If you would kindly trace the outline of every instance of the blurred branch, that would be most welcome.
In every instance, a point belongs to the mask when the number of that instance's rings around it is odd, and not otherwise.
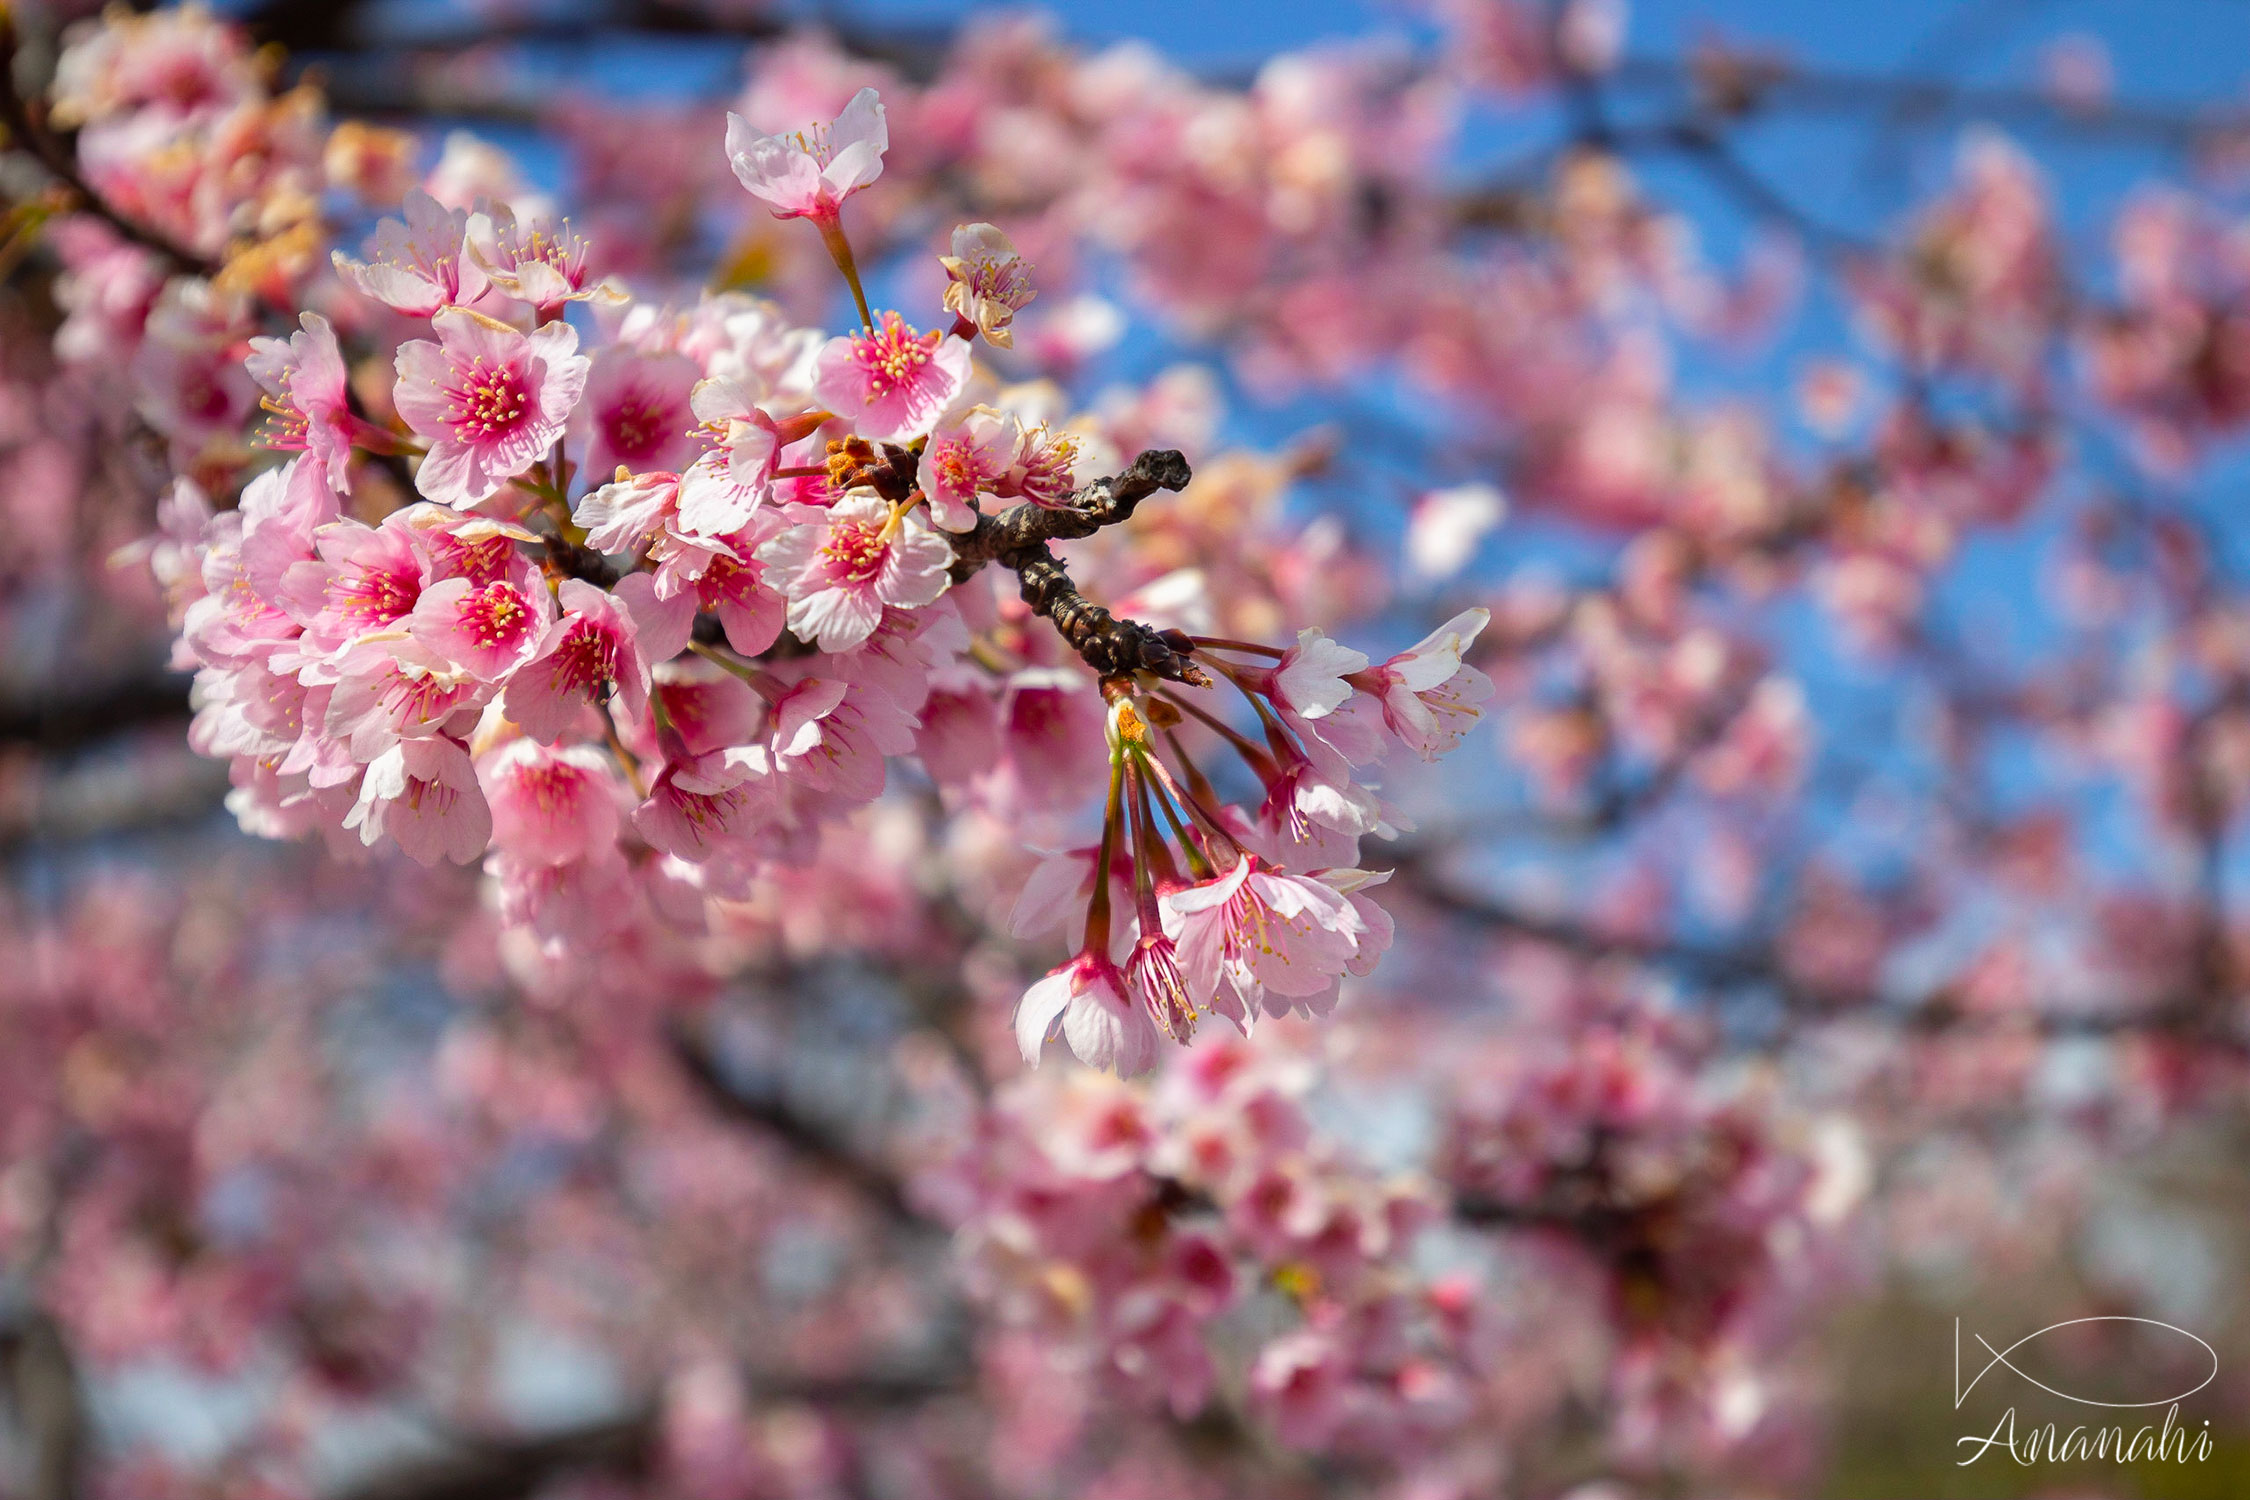
[[[540,1492],[549,1481],[575,1473],[604,1473],[644,1478],[655,1468],[662,1435],[662,1411],[652,1403],[627,1413],[537,1435],[458,1440],[448,1453],[401,1464],[345,1490],[337,1500],[520,1500]],[[868,1374],[831,1377],[803,1377],[745,1372],[742,1382],[750,1399],[762,1405],[802,1404],[828,1411],[879,1412],[909,1409],[965,1389],[970,1373],[965,1367],[926,1373]]]
[[[21,1500],[74,1500],[78,1496],[89,1421],[74,1362],[58,1325],[43,1309],[28,1306],[12,1317],[0,1318],[0,1373],[32,1451]]]
[[[49,755],[70,753],[119,733],[147,727],[184,724],[191,715],[187,680],[169,670],[157,670],[67,692],[45,691],[28,698],[0,697],[0,747],[21,746]]]
[[[2128,100],[2083,105],[2066,102],[2037,87],[1968,84],[1915,73],[1881,74],[1803,66],[1781,57],[1744,50],[1705,47],[1685,57],[1627,55],[1603,79],[1627,90],[1687,92],[1712,113],[1735,119],[1782,112],[1902,112],[1924,119],[1974,118],[2077,135],[2122,138],[2175,149],[2191,149],[2250,131],[2250,111],[2238,105],[2214,109],[2195,109]]]
[[[157,253],[188,274],[211,277],[220,269],[218,262],[182,246],[115,209],[87,183],[78,168],[74,145],[49,131],[33,104],[20,94],[17,79],[18,44],[14,27],[5,10],[0,8],[0,124],[6,127],[8,146],[28,152],[50,176],[69,189],[76,200],[76,207],[105,221],[124,239]]]
[[[644,1411],[619,1418],[607,1419],[535,1437],[483,1441],[437,1457],[406,1464],[344,1491],[341,1500],[521,1500],[541,1490],[549,1480],[576,1471],[597,1471],[638,1475],[646,1471],[656,1435],[656,1413]]]
[[[812,1166],[850,1188],[898,1226],[918,1229],[940,1227],[910,1204],[899,1176],[885,1164],[869,1159],[840,1138],[833,1128],[800,1112],[774,1090],[755,1089],[731,1075],[710,1037],[685,1023],[676,1023],[671,1029],[671,1050],[675,1061],[704,1098],[720,1115],[768,1132]]]
[[[2250,1056],[2250,1040],[2229,1024],[2229,995],[2202,989],[2200,967],[2185,990],[2156,999],[2062,1011],[2050,1009],[1998,1010],[1972,1008],[1961,1003],[1950,984],[1918,997],[1895,999],[1868,988],[1823,986],[1793,972],[1783,954],[1771,944],[1706,945],[1675,938],[1608,930],[1578,920],[1534,912],[1490,895],[1465,892],[1430,868],[1427,851],[1401,860],[1394,874],[1398,887],[1437,911],[1507,937],[1547,945],[1588,961],[1617,960],[1667,970],[1704,989],[1757,988],[1774,995],[1793,1018],[1812,1021],[1841,1020],[1864,1012],[1921,1035],[2032,1033],[2045,1038],[2162,1035],[2236,1056]]]

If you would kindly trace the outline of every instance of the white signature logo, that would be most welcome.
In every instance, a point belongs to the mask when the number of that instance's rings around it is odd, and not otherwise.
[[[2065,1400],[2089,1406],[2117,1409],[2151,1408],[2176,1404],[2208,1386],[2217,1376],[2219,1364],[2216,1349],[2200,1337],[2181,1328],[2149,1318],[2115,1315],[2064,1320],[2020,1338],[2003,1350],[1996,1349],[1980,1334],[1974,1339],[1992,1358],[1963,1386],[1961,1382],[1960,1318],[1955,1319],[1954,1342],[1955,1370],[1955,1407],[1958,1411],[1971,1390],[1995,1367],[2004,1367],[2041,1390]],[[2208,1357],[2209,1369],[2202,1379],[2186,1390],[2142,1401],[2106,1401],[2073,1395],[2036,1378],[2013,1363],[2011,1357],[2034,1341],[2057,1330],[2095,1323],[2131,1323],[2145,1325],[2193,1342]]]

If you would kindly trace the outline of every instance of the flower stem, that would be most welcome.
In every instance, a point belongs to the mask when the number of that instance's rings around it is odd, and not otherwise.
[[[1087,915],[1083,946],[1088,951],[1108,955],[1111,923],[1110,874],[1121,817],[1124,779],[1124,747],[1112,746],[1110,781],[1103,831],[1094,874],[1095,884]]]
[[[1201,722],[1228,742],[1242,757],[1262,782],[1270,783],[1278,776],[1278,765],[1264,750],[1220,719],[1178,695],[1167,692],[1162,695],[1165,701]]]
[[[840,217],[830,216],[815,220],[824,243],[837,267],[849,285],[864,327],[871,332],[873,328],[873,320],[850,244],[841,227]]]
[[[623,743],[614,718],[607,702],[598,700],[595,705],[604,727],[608,747],[617,761],[636,798],[644,801],[648,794],[638,761]]]
[[[691,639],[687,646],[690,651],[714,663],[751,686],[763,698],[770,702],[781,696],[771,674],[751,663],[743,661],[713,645]]]
[[[1191,636],[1191,641],[1196,647],[1204,649],[1216,649],[1242,653],[1260,655],[1278,659],[1287,654],[1282,648],[1227,638]]]

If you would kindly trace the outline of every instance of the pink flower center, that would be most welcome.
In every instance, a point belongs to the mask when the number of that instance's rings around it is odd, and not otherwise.
[[[665,404],[637,395],[624,397],[609,414],[608,435],[612,449],[623,457],[636,458],[652,453],[664,435],[665,418],[669,408]]]
[[[541,815],[550,817],[559,812],[574,809],[589,776],[582,769],[567,762],[557,761],[518,770],[515,778],[518,791]]]
[[[816,123],[799,132],[795,132],[785,138],[794,141],[800,149],[824,169],[833,162],[834,148],[832,137],[833,125]]]
[[[570,632],[553,653],[552,664],[555,685],[560,691],[586,690],[607,684],[615,675],[615,646],[607,632],[582,624]]]
[[[419,579],[394,572],[363,569],[341,571],[329,580],[326,602],[336,614],[353,623],[366,626],[381,626],[400,618],[412,609],[419,595]]]
[[[494,583],[464,596],[459,609],[458,624],[478,647],[489,649],[521,641],[532,619],[532,612],[514,587],[505,583]]]
[[[721,603],[742,604],[759,582],[759,574],[728,558],[714,556],[696,585],[700,605],[708,611]]]
[[[522,372],[510,366],[494,364],[481,354],[464,364],[456,361],[454,368],[455,385],[447,392],[450,402],[447,420],[458,438],[466,442],[488,441],[508,435],[525,419],[532,406],[527,382]]]
[[[512,228],[502,239],[497,248],[511,267],[519,268],[527,264],[544,264],[554,269],[574,288],[578,285],[587,247],[585,239],[572,233],[567,222],[551,234],[543,227],[534,227],[527,232]]]
[[[467,577],[479,588],[496,581],[515,557],[515,543],[507,534],[496,532],[473,542],[465,542],[456,537],[441,534],[430,539],[432,551],[455,576]]]
[[[865,373],[870,389],[870,402],[914,383],[933,357],[930,344],[894,313],[886,313],[877,331],[853,335],[853,356]]]
[[[1021,306],[1024,295],[1030,289],[1028,267],[1018,258],[1011,257],[1004,260],[978,259],[967,264],[965,282],[972,294],[980,298],[1002,303],[1013,309]]]
[[[710,832],[724,833],[730,824],[748,805],[749,797],[744,788],[736,787],[710,794],[683,791],[675,784],[668,783],[665,790],[681,816],[691,827],[700,844]]]
[[[829,560],[829,572],[834,579],[856,583],[866,583],[876,578],[881,571],[888,551],[888,544],[877,524],[854,519],[840,519],[834,523],[823,552]]]
[[[944,487],[954,494],[965,494],[976,488],[983,475],[967,443],[960,440],[947,440],[932,445],[928,460]]]

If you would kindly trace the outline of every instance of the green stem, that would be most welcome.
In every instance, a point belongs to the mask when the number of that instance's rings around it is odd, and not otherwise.
[[[1088,912],[1082,948],[1108,957],[1111,919],[1110,874],[1121,817],[1124,777],[1124,751],[1121,745],[1111,748],[1111,773],[1103,833],[1094,874],[1095,884]]]
[[[815,219],[824,243],[837,267],[848,283],[864,327],[872,333],[874,324],[851,247],[842,229],[839,217]]]
[[[742,680],[770,702],[780,696],[776,683],[771,674],[752,664],[741,660],[715,646],[691,639],[687,646],[690,651],[714,663]]]

